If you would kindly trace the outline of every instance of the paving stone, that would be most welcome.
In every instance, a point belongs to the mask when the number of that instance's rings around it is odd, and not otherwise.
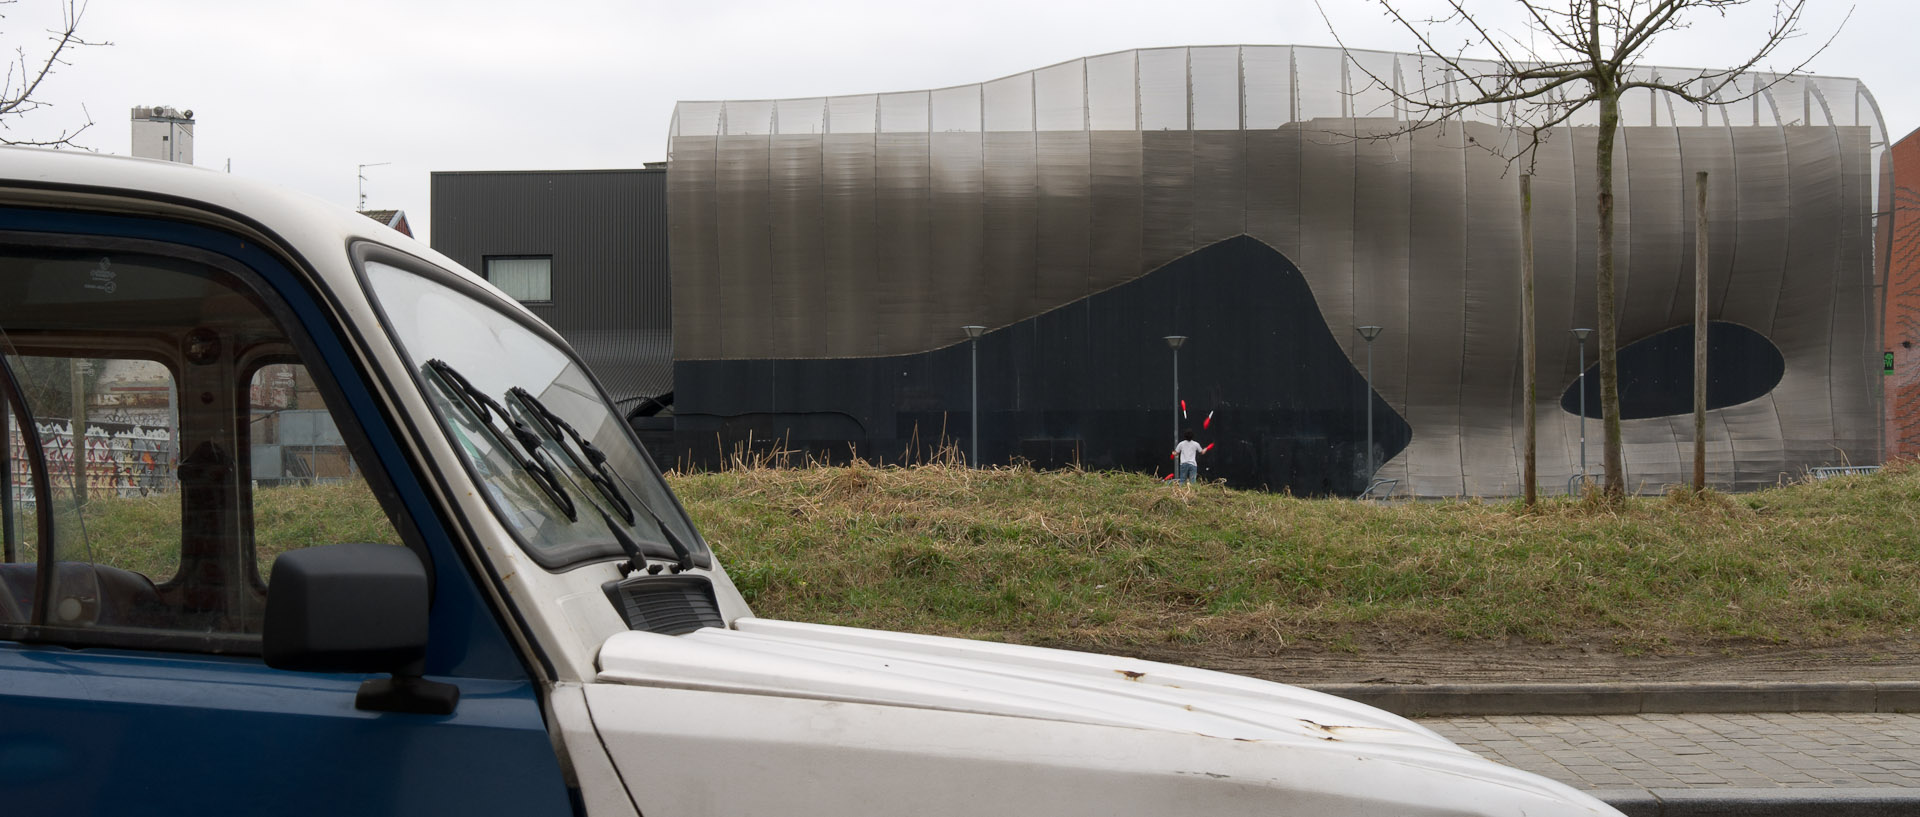
[[[1736,790],[1747,793],[1784,789],[1837,790],[1895,789],[1894,797],[1920,796],[1920,715],[1880,713],[1813,713],[1742,713],[1575,716],[1495,716],[1429,719],[1422,722],[1471,750],[1507,764],[1537,772],[1587,790],[1628,791]]]

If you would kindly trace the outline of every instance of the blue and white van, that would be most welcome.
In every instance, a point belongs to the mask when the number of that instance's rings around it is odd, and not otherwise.
[[[1611,815],[1612,808],[1567,786],[1483,760],[1410,721],[1340,699],[1230,675],[1100,655],[757,619],[595,380],[558,335],[497,289],[433,251],[362,216],[266,186],[174,164],[55,151],[0,148],[0,405],[4,547],[0,560],[0,814],[702,815]]]

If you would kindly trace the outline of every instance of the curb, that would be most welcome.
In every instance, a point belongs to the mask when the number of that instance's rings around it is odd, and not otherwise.
[[[1888,788],[1819,789],[1815,788],[1686,788],[1593,790],[1587,792],[1617,809],[1628,817],[1824,817],[1841,814],[1851,817],[1908,817],[1920,812],[1920,789]]]
[[[1438,684],[1428,685],[1324,684],[1305,687],[1406,716],[1543,715],[1604,715],[1660,713],[1867,712],[1903,713],[1920,712],[1920,681],[1783,683],[1765,682],[1557,684]],[[1734,814],[1743,812],[1698,812]]]

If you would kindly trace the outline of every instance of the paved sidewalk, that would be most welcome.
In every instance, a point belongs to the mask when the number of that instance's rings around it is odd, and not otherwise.
[[[1543,714],[1580,715],[1622,715],[1656,713],[1852,712],[1920,712],[1920,680],[1811,683],[1742,682],[1666,682],[1465,684],[1316,684],[1311,688],[1409,716],[1524,715]]]
[[[1802,712],[1745,714],[1491,715],[1424,719],[1420,722],[1471,750],[1509,766],[1539,773],[1591,792],[1631,815],[1721,814],[1784,815],[1815,814],[1848,815],[1920,814],[1920,714]]]

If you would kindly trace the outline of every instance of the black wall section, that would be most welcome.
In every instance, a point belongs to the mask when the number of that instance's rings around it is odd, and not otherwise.
[[[551,256],[552,301],[527,307],[563,335],[624,408],[672,389],[672,295],[668,264],[665,170],[655,169],[628,170],[434,172],[431,177],[432,246],[475,273],[485,275],[485,259],[494,256]]]
[[[1622,419],[1629,420],[1688,414],[1693,411],[1694,334],[1692,325],[1671,328],[1618,350],[1619,384]],[[1786,366],[1778,347],[1754,330],[1733,323],[1708,322],[1707,410],[1719,409],[1754,400],[1772,391],[1781,381]],[[1597,361],[1586,370],[1586,417],[1602,418]],[[1575,379],[1560,398],[1563,411],[1580,414],[1580,382]]]
[[[1242,235],[1208,246],[1131,282],[987,334],[979,342],[980,455],[989,464],[1024,458],[1046,468],[1068,465],[1168,473],[1174,439],[1173,356],[1162,337],[1190,336],[1179,354],[1181,390],[1197,440],[1216,446],[1202,460],[1202,474],[1238,485],[1308,494],[1356,494],[1365,487],[1365,399],[1373,400],[1375,463],[1384,462],[1406,446],[1411,429],[1364,381],[1330,331],[1303,276],[1287,258],[1261,242]],[[969,346],[957,324],[954,345],[920,354],[880,358],[785,360],[683,360],[675,362],[676,430],[669,450],[654,450],[663,464],[712,466],[750,437],[759,452],[779,447],[844,461],[850,452],[889,463],[926,456],[944,435],[964,452],[970,447]],[[1211,410],[1212,427],[1200,429]]]

